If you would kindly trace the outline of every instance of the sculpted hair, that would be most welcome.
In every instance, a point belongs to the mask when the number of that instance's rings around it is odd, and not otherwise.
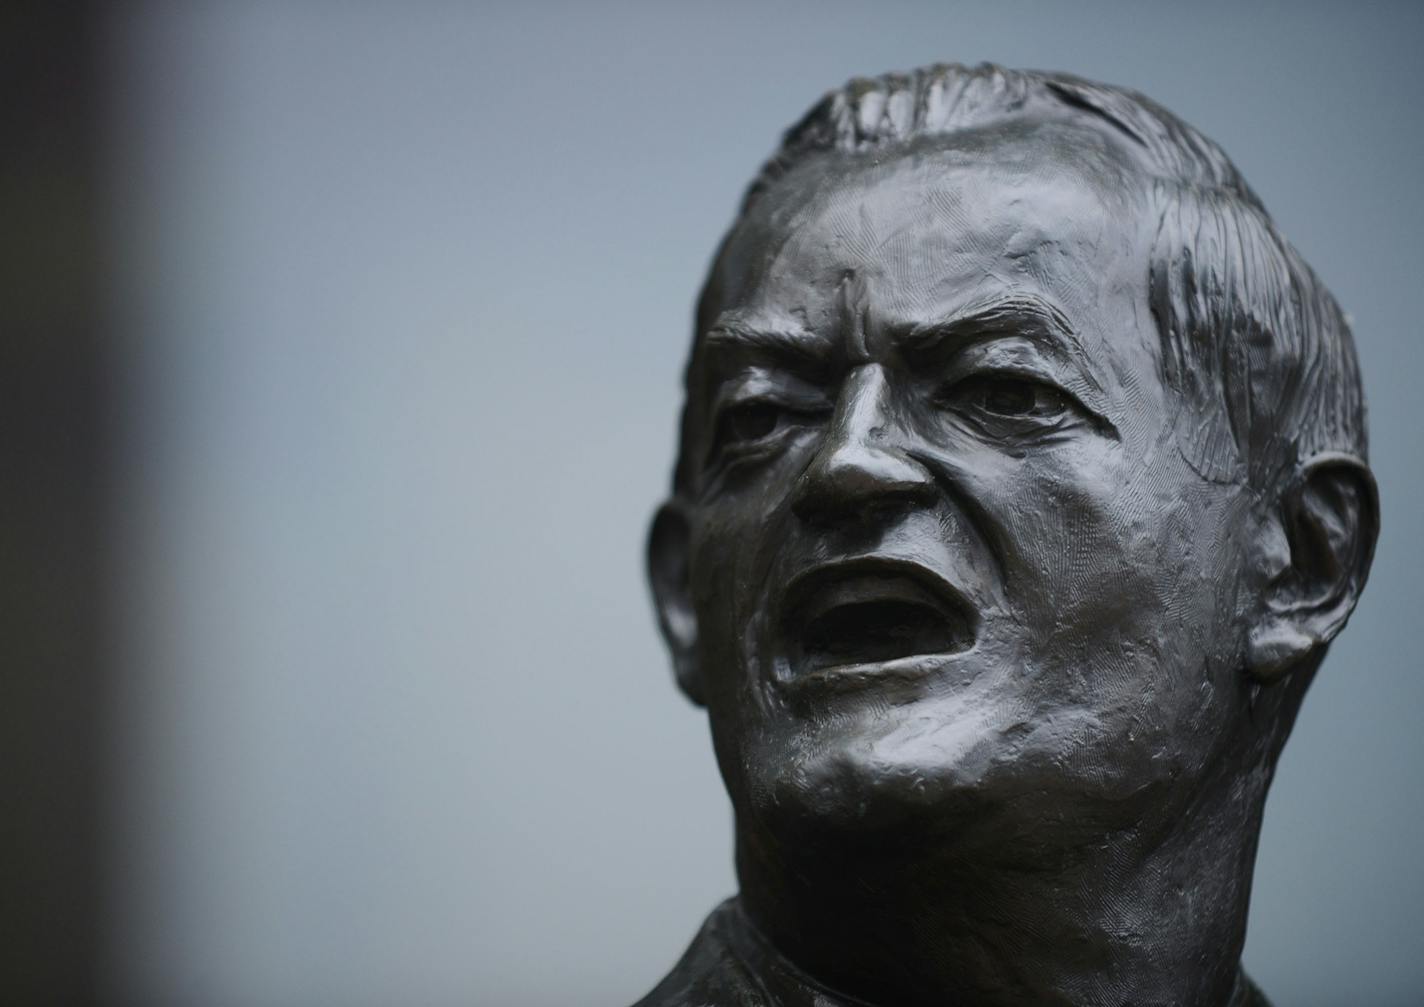
[[[1161,337],[1164,380],[1186,402],[1205,407],[1178,418],[1180,450],[1205,479],[1246,481],[1261,491],[1275,488],[1309,458],[1330,452],[1367,460],[1366,425],[1357,360],[1349,325],[1332,296],[1274,225],[1258,197],[1216,143],[1141,94],[1058,74],[983,66],[937,65],[901,74],[854,80],[827,95],[793,126],[746,192],[739,216],[805,158],[891,149],[922,137],[944,135],[1022,117],[1062,119],[1096,128],[1115,138],[1146,178],[1159,223],[1149,271],[1150,303]],[[685,408],[675,489],[686,494],[696,482],[690,415]],[[715,266],[697,309],[698,336],[710,324],[715,295]]]

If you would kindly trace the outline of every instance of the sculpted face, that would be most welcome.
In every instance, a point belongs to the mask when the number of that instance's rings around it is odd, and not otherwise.
[[[1346,317],[1216,144],[1137,93],[1069,76],[942,64],[846,83],[795,124],[755,182],[719,252],[699,304],[674,491],[652,522],[648,571],[679,684],[706,711],[735,816],[738,896],[721,905],[644,1007],[701,1002],[944,1004],[1264,1004],[1240,965],[1262,807],[1278,755],[1324,652],[1349,617],[1367,576],[1379,521],[1357,364]]]
[[[879,155],[814,157],[761,197],[721,251],[689,386],[693,487],[680,509],[687,596],[664,613],[688,642],[683,681],[708,708],[721,769],[738,812],[784,836],[834,829],[899,830],[914,822],[951,842],[1010,863],[1045,863],[1113,828],[1168,828],[1237,737],[1247,697],[1241,667],[1246,600],[1256,588],[1242,553],[1255,517],[1245,487],[1203,479],[1177,443],[1193,434],[1194,405],[1179,403],[1161,381],[1160,339],[1148,301],[1149,252],[1156,221],[1144,184],[1101,134],[1063,124],[1021,122]]]

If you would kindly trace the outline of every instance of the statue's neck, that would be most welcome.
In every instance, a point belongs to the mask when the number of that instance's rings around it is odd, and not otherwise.
[[[1251,1001],[1239,967],[1260,809],[1241,821],[1239,806],[1228,801],[1227,807],[1194,821],[1190,836],[1180,832],[1150,843],[1135,833],[1116,834],[1052,870],[1029,870],[968,862],[913,848],[898,835],[893,846],[867,847],[863,836],[843,850],[830,843],[780,845],[739,829],[738,862],[744,908],[756,932],[810,982],[866,1004],[1178,1004],[1223,1007]]]

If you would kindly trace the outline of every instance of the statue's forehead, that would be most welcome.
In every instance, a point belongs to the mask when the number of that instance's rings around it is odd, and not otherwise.
[[[1145,216],[1140,184],[1117,150],[1091,130],[1040,128],[1028,131],[1000,131],[911,146],[888,154],[819,155],[804,162],[764,194],[738,228],[723,256],[725,292],[734,298],[814,299],[829,280],[851,270],[868,278],[885,298],[940,299],[980,275],[1012,282],[1016,274],[1050,283],[1054,271],[1072,274],[1086,268],[1124,268],[1145,273]],[[1057,280],[1076,284],[1071,275]]]

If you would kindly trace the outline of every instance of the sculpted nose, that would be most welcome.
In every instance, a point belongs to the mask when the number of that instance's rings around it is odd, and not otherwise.
[[[819,524],[863,521],[895,511],[933,504],[937,486],[925,467],[893,447],[888,411],[886,372],[876,363],[857,368],[848,378],[823,443],[795,487],[792,510],[805,521]]]

